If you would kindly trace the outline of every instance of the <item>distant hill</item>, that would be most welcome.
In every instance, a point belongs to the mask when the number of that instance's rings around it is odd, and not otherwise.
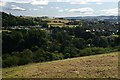
[[[83,17],[77,16],[79,17],[65,17],[65,19],[81,19],[86,20],[84,19],[91,20],[97,20],[95,19],[99,20],[103,20],[108,19],[117,21],[118,17],[119,16],[87,16]]]
[[[4,12],[0,12],[1,15],[2,13],[2,27],[6,27],[19,26],[24,26],[35,25],[34,21],[30,18],[31,19],[25,18],[21,16],[18,17],[11,14],[8,14]]]
[[[62,60],[47,62],[41,63],[27,64],[29,65],[15,67],[9,68],[4,68],[3,71],[3,78],[117,78],[118,76],[118,72],[117,74],[118,68],[118,53],[120,53],[120,52],[116,52],[114,53],[105,54],[99,55],[91,56],[76,58]]]

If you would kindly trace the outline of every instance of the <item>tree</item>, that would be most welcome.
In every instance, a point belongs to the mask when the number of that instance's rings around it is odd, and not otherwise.
[[[108,47],[108,42],[107,38],[103,37],[101,37],[100,43],[100,47],[105,47],[103,48]]]
[[[61,48],[61,44],[60,44],[56,42],[51,42],[53,43],[49,44],[48,49],[49,52],[53,52],[57,51],[60,52]]]
[[[41,24],[42,28],[48,28],[48,26],[47,22],[42,22]]]
[[[72,43],[75,47],[79,49],[83,49],[85,46],[85,40],[81,38],[76,38],[74,39],[73,37]]]
[[[31,50],[27,49],[20,53],[21,56],[20,57],[19,65],[22,65],[27,64],[33,62],[33,54]]]
[[[37,46],[35,46],[30,49],[34,52],[35,52],[39,50],[39,47]]]
[[[40,49],[34,53],[33,57],[33,61],[36,62],[41,62],[45,61],[46,57],[45,58],[46,55],[44,50]]]
[[[108,42],[107,38],[103,37],[97,37],[93,39],[93,45],[96,47],[105,47],[103,48],[108,47]]]
[[[78,49],[74,47],[67,47],[64,49],[64,53],[63,54],[67,55],[65,54],[70,55],[70,58],[79,56],[79,49]]]

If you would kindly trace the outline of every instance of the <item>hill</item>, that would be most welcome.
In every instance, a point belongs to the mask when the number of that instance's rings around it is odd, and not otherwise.
[[[1,15],[2,13],[2,27],[6,27],[19,26],[32,26],[36,25],[36,24],[35,20],[34,22],[32,17],[29,18],[21,16],[15,16],[11,14],[8,14],[4,12],[0,12]]]
[[[82,57],[75,58],[62,60],[48,62],[42,63],[38,63],[30,64],[23,66],[14,67],[10,68],[4,68],[3,71],[3,78],[117,78],[118,74],[117,76],[118,62],[118,53],[120,53],[120,52],[114,52],[116,53],[105,54],[92,56]]]

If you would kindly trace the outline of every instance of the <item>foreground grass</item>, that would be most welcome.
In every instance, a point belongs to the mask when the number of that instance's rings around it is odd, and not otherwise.
[[[75,58],[63,60],[54,61],[50,62],[39,63],[27,64],[29,65],[15,67],[9,68],[4,68],[3,71],[3,78],[117,78],[118,76],[118,53],[120,53],[120,52],[116,52],[114,53],[106,54],[91,56]]]

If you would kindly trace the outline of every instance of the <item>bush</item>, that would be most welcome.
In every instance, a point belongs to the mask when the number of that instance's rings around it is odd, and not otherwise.
[[[64,56],[65,59],[70,58],[72,56],[68,53],[65,53]]]
[[[63,59],[63,54],[59,53],[50,53],[48,52],[46,56],[48,56],[49,61],[58,60]]]
[[[76,38],[72,40],[72,44],[77,48],[79,49],[83,49],[85,46],[85,40],[82,38]]]
[[[21,56],[27,58],[31,59],[31,62],[33,58],[33,54],[31,50],[27,49],[25,50],[21,53],[23,55]]]
[[[65,48],[64,53],[63,53],[64,55],[68,54],[70,56],[69,58],[72,58],[72,57],[78,57],[79,56],[79,49],[76,48],[74,47],[67,47]],[[68,58],[68,57],[67,58]]]
[[[19,57],[15,56],[10,56],[8,55],[4,61],[3,59],[3,67],[6,67],[17,66],[19,62]]]
[[[80,50],[80,56],[86,56],[99,54],[106,53],[113,51],[112,49],[108,48],[102,48],[96,47],[92,47],[90,48],[86,48],[82,50]]]
[[[45,54],[44,50],[40,49],[34,53],[33,56],[33,61],[36,62],[41,62],[45,61],[45,56],[44,58]]]
[[[37,46],[35,46],[31,48],[31,51],[35,52],[38,51],[39,47]]]
[[[20,58],[18,65],[24,65],[32,62],[33,61],[29,58],[27,57],[24,57]]]
[[[92,52],[90,48],[87,48],[80,51],[80,56],[87,56],[91,55]]]

